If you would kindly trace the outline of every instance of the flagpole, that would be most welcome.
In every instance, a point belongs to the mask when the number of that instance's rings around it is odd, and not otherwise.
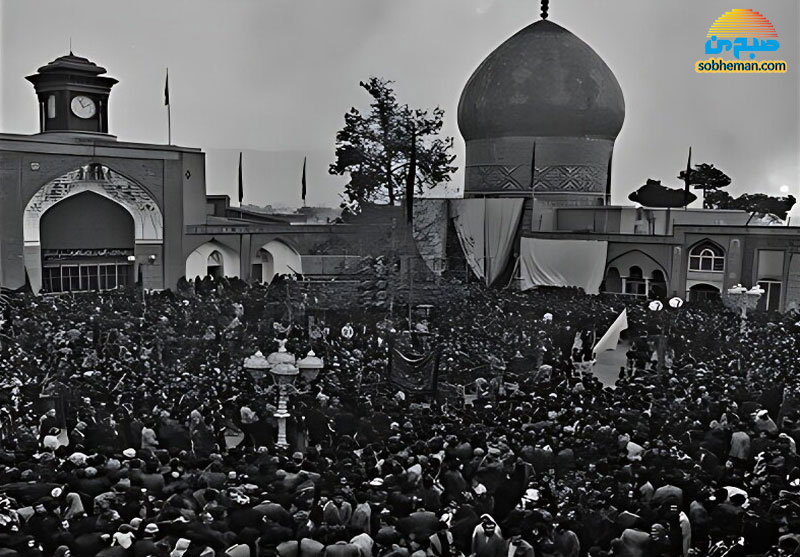
[[[304,157],[301,185],[302,189],[301,190],[301,195],[303,203],[303,207],[306,207],[307,184],[306,173],[306,167],[307,157]]]
[[[688,156],[687,166],[684,179],[684,191],[685,199],[684,210],[688,210],[689,199],[688,199],[690,192],[690,182],[691,164],[691,160],[692,148],[690,145]]]
[[[165,89],[165,103],[167,107],[168,127],[168,144],[172,146],[171,135],[171,105],[169,97],[168,67],[166,68]]]
[[[531,163],[531,178],[530,182],[531,194],[531,214],[530,231],[533,231],[536,201],[535,200],[535,191],[536,187],[535,180],[535,174],[536,170],[535,165],[536,141],[534,141],[533,145]]]

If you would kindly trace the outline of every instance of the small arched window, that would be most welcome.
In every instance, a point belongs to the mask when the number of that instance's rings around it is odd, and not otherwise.
[[[725,258],[723,250],[718,246],[709,242],[704,242],[692,248],[689,255],[689,270],[703,272],[724,272],[724,262]]]
[[[208,266],[219,266],[223,264],[222,254],[219,251],[215,250],[208,257]]]

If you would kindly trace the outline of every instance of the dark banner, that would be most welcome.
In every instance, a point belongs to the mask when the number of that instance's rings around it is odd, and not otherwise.
[[[124,258],[134,254],[134,250],[130,249],[58,249],[56,250],[42,250],[42,256],[45,261],[81,258]]]
[[[407,394],[429,397],[435,397],[437,392],[439,365],[441,353],[441,347],[437,346],[424,354],[404,353],[392,345],[390,349],[388,383],[401,389]]]

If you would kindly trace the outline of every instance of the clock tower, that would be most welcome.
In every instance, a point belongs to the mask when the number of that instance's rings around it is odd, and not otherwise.
[[[40,132],[61,132],[108,133],[108,100],[111,88],[117,83],[116,79],[102,75],[107,70],[85,58],[77,57],[71,51],[69,55],[63,56],[38,69],[37,73],[26,78],[34,86],[39,102]]]

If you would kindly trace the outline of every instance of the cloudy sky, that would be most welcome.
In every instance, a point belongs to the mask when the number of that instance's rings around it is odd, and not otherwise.
[[[333,157],[334,137],[351,105],[366,109],[368,99],[357,83],[373,74],[394,80],[400,101],[422,109],[440,106],[446,110],[445,134],[456,137],[457,164],[462,165],[464,148],[456,123],[456,108],[463,85],[484,57],[512,34],[538,18],[538,0],[162,0],[3,0],[0,4],[0,132],[29,134],[39,131],[36,101],[25,75],[68,51],[70,37],[75,54],[92,59],[120,81],[111,96],[110,131],[122,140],[165,143],[167,132],[163,92],[165,67],[170,67],[173,142],[206,150],[209,192],[236,195],[237,153],[244,150],[246,203],[297,206],[303,155],[309,158],[309,204],[336,205],[344,179],[326,174]],[[614,154],[613,203],[626,203],[627,195],[651,177],[675,186],[677,173],[685,164],[688,146],[693,145],[694,162],[711,162],[733,176],[731,192],[760,191],[777,194],[784,188],[797,195],[800,184],[799,42],[800,4],[797,0],[749,0],[744,7],[719,0],[552,0],[549,17],[590,44],[615,72],[625,95],[627,117]],[[788,61],[789,73],[782,75],[706,75],[694,73],[694,62],[705,57],[706,32],[715,19],[736,6],[759,10],[775,25],[781,45],[777,58]],[[459,189],[464,177],[459,169],[452,182]]]

